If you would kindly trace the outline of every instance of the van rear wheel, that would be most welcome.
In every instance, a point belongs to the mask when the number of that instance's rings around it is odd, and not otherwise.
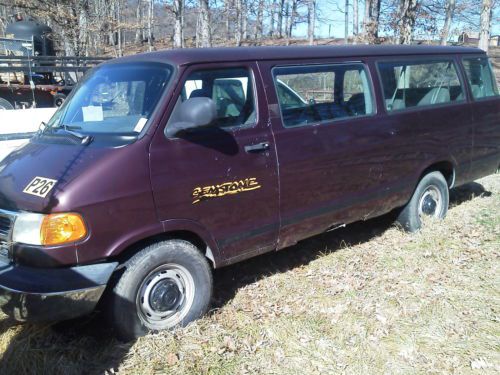
[[[442,173],[435,171],[427,174],[421,179],[411,199],[399,214],[397,220],[406,231],[411,232],[417,232],[421,227],[423,218],[427,216],[439,219],[444,219],[448,210],[449,200],[449,192],[447,183]]]
[[[115,329],[118,338],[128,341],[151,332],[171,329],[180,326],[184,326],[190,322],[204,315],[208,310],[212,294],[212,275],[210,267],[204,255],[191,243],[181,240],[167,240],[148,246],[132,257],[125,265],[125,270],[116,284],[110,297],[109,305],[111,322]]]

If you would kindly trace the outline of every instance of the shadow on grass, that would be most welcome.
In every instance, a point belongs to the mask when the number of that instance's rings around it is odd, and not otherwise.
[[[450,191],[450,208],[452,208],[463,203],[471,200],[477,197],[488,197],[492,195],[492,193],[484,188],[484,186],[476,182],[472,182],[465,185],[455,188]]]
[[[0,362],[0,374],[45,374],[96,374],[111,373],[110,369],[117,369],[127,355],[133,343],[123,344],[114,339],[101,314],[97,313],[87,317],[60,323],[52,326],[18,325],[7,318],[0,321],[0,345],[5,347]],[[269,275],[280,273],[305,265],[323,255],[337,251],[346,245],[353,245],[366,242],[380,235],[393,225],[397,213],[393,213],[364,222],[356,222],[344,228],[312,237],[282,251],[270,253],[215,271],[215,292],[212,307],[216,309],[222,307],[231,300],[239,289]],[[480,196],[490,196],[491,192],[486,191],[483,186],[477,183],[471,183],[452,190],[450,196],[450,206],[453,207]]]

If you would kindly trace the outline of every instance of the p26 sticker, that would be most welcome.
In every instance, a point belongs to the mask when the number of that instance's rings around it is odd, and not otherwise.
[[[37,176],[29,183],[23,191],[23,193],[40,197],[45,198],[48,194],[54,187],[57,182],[56,180],[46,178]]]

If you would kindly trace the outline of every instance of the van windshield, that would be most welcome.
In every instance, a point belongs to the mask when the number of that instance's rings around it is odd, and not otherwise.
[[[76,90],[71,97],[56,113],[48,124],[48,128],[64,128],[86,134],[97,134],[136,135],[142,131],[154,110],[172,74],[172,68],[164,64],[144,63],[126,64],[115,64],[105,65],[96,69]]]

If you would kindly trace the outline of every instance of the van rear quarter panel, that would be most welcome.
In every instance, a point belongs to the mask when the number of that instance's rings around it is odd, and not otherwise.
[[[380,75],[377,75],[380,89],[378,93],[381,103],[381,117],[393,123],[396,128],[409,124],[414,130],[412,139],[406,152],[401,157],[411,158],[413,162],[408,165],[406,170],[387,170],[388,177],[395,185],[399,179],[408,180],[412,186],[412,191],[404,191],[398,200],[399,205],[406,203],[410,198],[411,194],[423,172],[433,164],[445,162],[450,163],[454,170],[456,185],[468,181],[472,156],[473,136],[473,129],[472,114],[466,99],[467,90],[465,80],[460,70],[460,65],[455,55],[427,55],[380,57],[376,59],[376,63],[385,61],[420,62],[430,61],[434,62],[445,61],[452,61],[454,65],[460,80],[464,97],[462,101],[437,105],[408,108],[400,111],[388,112],[383,101],[383,93]]]
[[[500,96],[489,97],[478,99],[473,99],[471,87],[468,84],[468,94],[474,127],[474,143],[471,167],[470,180],[474,180],[493,173],[500,168]],[[480,55],[467,55],[462,57],[485,57],[485,53]],[[462,69],[463,65],[461,61]]]

